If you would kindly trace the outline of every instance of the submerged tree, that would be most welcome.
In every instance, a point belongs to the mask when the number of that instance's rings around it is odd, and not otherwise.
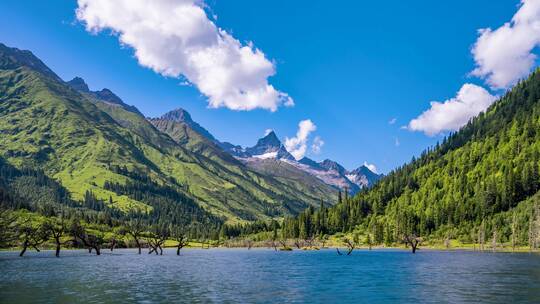
[[[81,225],[80,221],[74,220],[70,228],[70,231],[75,241],[79,240],[86,247],[90,254],[94,250],[97,256],[101,254],[101,249],[105,241],[104,237],[102,232],[96,231],[94,234],[88,233],[86,229]]]
[[[409,209],[404,209],[406,210],[401,211],[402,213],[398,215],[397,227],[400,235],[401,235],[403,243],[410,247],[413,254],[417,251],[419,247],[423,240],[420,236],[419,231],[420,220],[413,210]]]
[[[142,241],[143,234],[145,230],[144,226],[140,220],[136,219],[129,222],[128,223],[124,229],[125,229],[125,233],[130,235],[133,238],[138,249],[138,254],[141,254],[142,245],[141,241]]]
[[[494,253],[497,249],[497,237],[498,239],[497,229],[495,228],[493,229],[492,242],[492,250]]]
[[[24,222],[19,224],[18,231],[18,237],[21,243],[22,250],[19,255],[21,257],[24,255],[28,248],[34,248],[38,252],[40,252],[39,246],[45,242],[48,238],[48,232],[45,226],[41,224],[36,224],[29,221]]]
[[[416,253],[417,250],[419,245],[422,243],[423,239],[414,234],[406,234],[408,235],[404,235],[403,238],[404,242],[409,246],[410,246],[413,254]]]
[[[54,218],[50,219],[44,224],[46,229],[50,235],[54,239],[55,245],[55,256],[59,258],[60,254],[61,246],[66,244],[73,241],[72,240],[62,241],[62,237],[68,232],[68,228],[65,222],[63,214],[58,218]]]
[[[348,249],[347,255],[351,255],[356,246],[356,242],[355,241],[348,238],[344,238],[346,239],[344,241]]]
[[[108,237],[107,242],[109,244],[109,248],[111,252],[115,250],[118,245],[122,246],[122,236],[124,235],[125,231],[122,229],[113,229],[112,234]]]
[[[347,249],[347,251],[346,255],[351,255],[354,249],[355,249],[359,242],[359,237],[358,233],[353,233],[353,234],[352,238],[348,237],[344,237],[342,240],[342,242],[346,245]],[[338,255],[343,255],[339,249],[340,248],[336,248]]]
[[[149,254],[154,253],[157,255],[163,255],[163,246],[170,234],[168,230],[169,229],[167,229],[163,227],[154,227],[153,231],[149,232],[147,235],[147,241],[150,248],[149,253],[148,251]]]
[[[177,246],[177,250],[176,254],[179,255],[180,255],[180,253],[181,249],[188,245],[189,242],[188,239],[187,235],[183,229],[179,229],[179,228],[173,231],[172,235],[173,239],[177,242],[176,248]]]
[[[484,250],[485,236],[485,224],[483,219],[482,222],[478,230],[478,236],[479,250],[482,251]]]

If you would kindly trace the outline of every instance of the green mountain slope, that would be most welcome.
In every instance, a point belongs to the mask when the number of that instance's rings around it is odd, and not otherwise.
[[[441,239],[454,238],[469,242],[477,241],[479,231],[483,231],[486,241],[495,235],[497,241],[510,241],[514,211],[520,221],[513,226],[520,231],[520,243],[527,243],[525,231],[529,230],[530,208],[518,207],[525,201],[540,190],[540,72],[534,72],[529,79],[517,85],[484,113],[473,119],[459,131],[451,135],[439,144],[423,153],[419,158],[389,174],[371,189],[363,191],[353,198],[348,199],[332,208],[320,212],[306,211],[300,218],[288,220],[284,228],[285,234],[296,235],[301,231],[334,233],[356,229],[372,235],[378,243],[399,241],[404,234],[413,234]]]
[[[0,140],[0,154],[17,167],[29,166],[41,169],[48,175],[58,180],[72,195],[73,199],[81,201],[89,190],[99,199],[122,211],[159,212],[168,208],[165,203],[155,203],[168,200],[173,204],[177,203],[186,208],[176,211],[185,215],[189,209],[205,218],[213,218],[207,212],[229,221],[264,219],[294,214],[308,206],[318,204],[321,198],[330,201],[334,193],[331,189],[316,193],[309,193],[307,188],[300,189],[285,182],[250,171],[232,157],[212,148],[205,142],[173,140],[170,136],[158,130],[134,108],[125,104],[109,90],[92,92],[80,84],[65,83],[41,62],[29,52],[6,47],[0,44]],[[159,195],[160,191],[173,194],[165,198]],[[144,194],[139,193],[143,184]],[[191,134],[190,139],[197,135]]]
[[[181,109],[169,112],[160,118],[154,118],[150,120],[153,125],[185,148],[199,155],[209,158],[219,166],[217,174],[226,173],[232,182],[257,195],[264,195],[275,201],[284,201],[287,212],[295,214],[302,210],[306,205],[300,202],[308,202],[308,205],[317,205],[322,199],[331,204],[338,193],[335,189],[319,180],[290,166],[290,170],[297,172],[288,176],[275,171],[254,169],[246,166],[217,145],[210,134],[196,123],[191,120],[188,113]],[[271,205],[263,207],[268,215],[277,215],[281,212]]]

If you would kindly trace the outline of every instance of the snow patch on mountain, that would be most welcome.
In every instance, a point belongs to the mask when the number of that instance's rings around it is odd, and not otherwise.
[[[255,158],[262,159],[267,159],[271,158],[276,159],[278,154],[278,152],[276,151],[272,152],[268,152],[260,155],[254,155],[251,157]]]

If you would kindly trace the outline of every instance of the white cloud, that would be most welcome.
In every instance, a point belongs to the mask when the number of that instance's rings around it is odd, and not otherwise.
[[[472,75],[481,77],[486,79],[488,84],[493,88],[507,88],[514,84],[520,79],[528,75],[535,64],[537,56],[532,52],[536,47],[540,45],[540,1],[536,0],[522,0],[521,6],[511,21],[494,30],[488,28],[479,30],[480,35],[472,49],[472,53],[477,67],[472,71]]]
[[[366,162],[365,161],[363,165],[368,168],[368,169],[374,173],[378,174],[376,166],[373,164],[369,164]]]
[[[310,119],[300,121],[298,126],[298,130],[295,137],[285,139],[285,147],[289,153],[290,153],[298,160],[304,157],[307,149],[307,143],[310,133],[316,130],[316,126]]]
[[[393,118],[389,120],[388,124],[392,125],[396,123],[397,119],[398,118]]]
[[[456,97],[442,102],[431,101],[431,108],[422,113],[420,116],[410,121],[406,129],[413,131],[421,131],[430,136],[438,134],[445,131],[453,131],[457,130],[468,122],[473,117],[485,110],[496,100],[496,96],[491,95],[487,90],[479,86],[472,84],[464,84],[458,93]]]
[[[313,141],[311,148],[313,153],[316,154],[320,154],[321,152],[321,150],[325,143],[319,136],[316,136]]]
[[[110,29],[119,39],[122,44],[132,47],[135,51],[135,56],[140,64],[168,77],[184,77],[208,97],[210,108],[225,107],[234,110],[250,110],[258,108],[274,111],[281,105],[291,106],[295,103],[287,94],[276,90],[267,80],[276,73],[274,63],[268,60],[262,51],[254,47],[251,42],[244,45],[208,18],[203,0],[78,0],[77,19],[85,23],[87,31],[94,33]]]

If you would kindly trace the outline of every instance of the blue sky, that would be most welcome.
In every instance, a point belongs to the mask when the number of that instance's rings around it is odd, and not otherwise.
[[[10,46],[31,50],[65,80],[81,75],[93,90],[107,87],[120,96],[126,103],[135,105],[147,116],[158,116],[177,107],[185,108],[201,124],[219,139],[246,146],[253,145],[269,128],[274,129],[280,138],[296,136],[299,121],[310,119],[317,127],[309,136],[307,156],[317,160],[331,158],[352,169],[366,162],[374,164],[384,173],[406,162],[443,137],[438,132],[433,136],[401,128],[430,107],[430,100],[444,101],[454,97],[466,82],[483,86],[493,95],[500,94],[502,86],[488,85],[486,79],[469,76],[476,64],[471,51],[479,36],[478,29],[490,27],[496,29],[512,19],[518,8],[519,1],[378,1],[251,1],[245,0],[225,1],[209,0],[206,10],[211,21],[244,44],[250,41],[274,64],[276,74],[267,81],[280,92],[285,92],[294,99],[294,107],[280,106],[274,112],[263,109],[244,111],[208,107],[208,98],[195,86],[181,85],[182,79],[164,76],[139,64],[131,46],[119,46],[118,37],[105,30],[96,34],[89,33],[75,15],[77,1],[55,0],[48,1],[6,0],[0,4],[0,41]],[[309,148],[316,135],[325,141],[320,153],[316,154]]]

